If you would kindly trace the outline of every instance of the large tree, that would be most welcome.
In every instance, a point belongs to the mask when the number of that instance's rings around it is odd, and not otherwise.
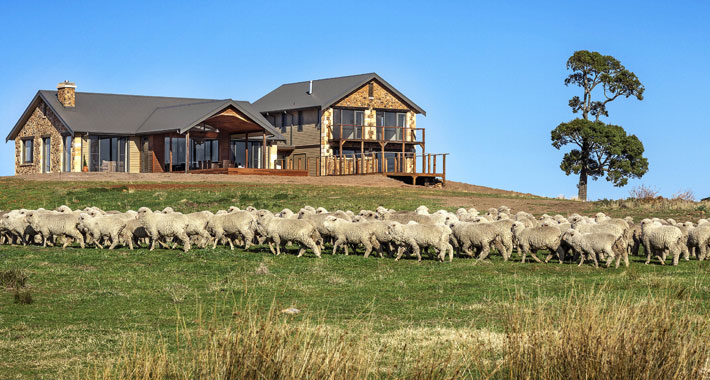
[[[626,69],[618,60],[611,56],[605,56],[597,52],[582,50],[574,52],[567,62],[567,68],[573,72],[565,79],[565,85],[577,85],[583,90],[583,97],[575,96],[568,102],[574,113],[582,113],[582,118],[561,124],[551,133],[552,145],[558,149],[567,144],[572,143],[578,147],[564,155],[560,168],[568,175],[572,173],[579,175],[578,199],[587,200],[588,176],[596,179],[606,174],[606,179],[616,186],[625,186],[630,177],[640,178],[648,170],[648,162],[643,156],[644,147],[635,135],[628,136],[621,126],[607,125],[598,120],[603,116],[608,117],[607,104],[620,97],[633,97],[643,101],[644,87],[634,73]],[[594,122],[589,119],[594,116]]]

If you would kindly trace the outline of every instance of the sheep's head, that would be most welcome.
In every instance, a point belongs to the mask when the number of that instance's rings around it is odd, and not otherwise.
[[[277,214],[278,217],[287,218],[291,217],[294,214],[293,211],[287,208],[285,208]]]
[[[69,207],[65,205],[61,205],[55,210],[62,213],[70,213],[73,211]]]
[[[327,209],[326,209],[322,207],[318,207],[315,211],[316,214],[328,213]]]
[[[36,223],[38,219],[38,213],[35,211],[29,211],[25,213],[25,222],[31,224]]]
[[[235,206],[231,206],[228,208],[228,212],[231,213],[238,211],[240,211],[240,208]]]
[[[323,225],[326,229],[330,231],[334,229],[338,218],[332,215],[328,215],[323,221]]]
[[[429,213],[429,208],[426,206],[422,205],[418,207],[415,210],[416,213],[422,215],[428,215]]]
[[[256,212],[257,210],[256,208],[252,206],[249,206],[245,208],[245,211],[250,212]]]
[[[149,214],[152,214],[152,210],[147,207],[142,207],[137,210],[138,217],[144,217]]]
[[[174,213],[174,209],[172,207],[168,206],[166,207],[162,210],[163,215],[164,214]]]
[[[396,240],[401,240],[401,239],[404,235],[404,230],[401,224],[395,222],[388,225],[385,231],[386,235],[387,235]]]

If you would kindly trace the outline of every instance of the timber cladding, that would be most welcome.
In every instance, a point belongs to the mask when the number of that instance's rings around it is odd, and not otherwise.
[[[342,107],[350,107],[375,108],[386,109],[405,110],[409,110],[410,108],[388,91],[380,85],[377,81],[374,80],[366,84],[337,103],[333,106]]]
[[[50,172],[61,172],[63,159],[63,134],[69,134],[69,132],[49,108],[41,101],[34,110],[15,138],[15,166],[16,174],[29,174],[42,172],[43,146],[43,137],[50,137]],[[24,163],[22,154],[23,152],[23,141],[29,138],[33,139],[33,159],[31,163]]]

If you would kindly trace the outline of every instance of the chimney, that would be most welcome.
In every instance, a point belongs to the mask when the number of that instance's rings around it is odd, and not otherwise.
[[[65,107],[75,107],[76,100],[75,97],[75,91],[76,87],[75,83],[71,82],[65,80],[57,85],[57,96],[60,103]]]
[[[313,81],[311,80],[309,81],[309,85],[308,94],[311,95],[312,95],[313,85]]]

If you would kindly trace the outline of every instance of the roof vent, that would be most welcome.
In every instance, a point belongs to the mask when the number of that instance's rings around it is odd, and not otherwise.
[[[310,95],[312,95],[313,89],[313,82],[311,79],[309,82],[309,88],[307,93]]]

